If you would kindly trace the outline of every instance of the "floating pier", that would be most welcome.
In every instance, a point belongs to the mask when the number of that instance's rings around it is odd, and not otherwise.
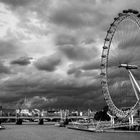
[[[104,123],[103,121],[103,123],[96,125],[98,124],[78,124],[68,125],[67,128],[70,129],[78,130],[82,131],[95,132],[140,132],[140,124],[136,123],[132,125],[131,125],[127,123],[122,123],[114,124],[113,126],[108,123]]]

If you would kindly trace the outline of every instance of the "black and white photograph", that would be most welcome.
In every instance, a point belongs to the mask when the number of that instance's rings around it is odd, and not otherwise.
[[[0,140],[140,140],[140,0],[0,0]]]

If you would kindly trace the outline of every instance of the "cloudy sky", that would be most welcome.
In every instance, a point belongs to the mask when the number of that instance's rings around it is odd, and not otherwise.
[[[101,90],[100,80],[99,76],[100,72],[100,60],[101,52],[106,32],[110,24],[118,13],[125,9],[133,8],[139,10],[140,4],[140,0],[64,0],[0,0],[0,104],[6,107],[10,107],[14,108],[26,97],[28,101],[27,107],[58,108],[64,108],[85,109],[89,108],[96,109],[100,109],[106,104],[103,97]],[[121,101],[120,104],[124,104]]]

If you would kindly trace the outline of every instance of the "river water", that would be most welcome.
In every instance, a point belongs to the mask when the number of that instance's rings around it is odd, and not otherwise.
[[[103,133],[99,133],[80,131],[76,130],[68,129],[64,127],[57,127],[53,125],[46,125],[28,124],[19,125],[11,124],[7,124],[5,125],[6,129],[2,130],[0,130],[0,140],[136,140],[140,139],[140,133],[125,133],[115,133],[111,132]]]

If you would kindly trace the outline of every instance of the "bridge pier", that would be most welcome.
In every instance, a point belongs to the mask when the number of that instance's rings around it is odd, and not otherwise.
[[[39,125],[43,125],[44,123],[44,119],[42,118],[40,118],[38,123]]]
[[[67,125],[69,124],[69,119],[66,117],[64,120],[64,124]]]
[[[23,120],[21,118],[17,118],[16,121],[17,126],[18,125],[22,125]]]
[[[16,109],[16,124],[18,125],[22,125],[23,119],[19,118],[21,117],[21,111],[20,107],[17,111]]]
[[[2,116],[2,106],[0,106],[0,117]],[[1,117],[0,119],[0,127],[1,125],[1,121],[2,123]]]

